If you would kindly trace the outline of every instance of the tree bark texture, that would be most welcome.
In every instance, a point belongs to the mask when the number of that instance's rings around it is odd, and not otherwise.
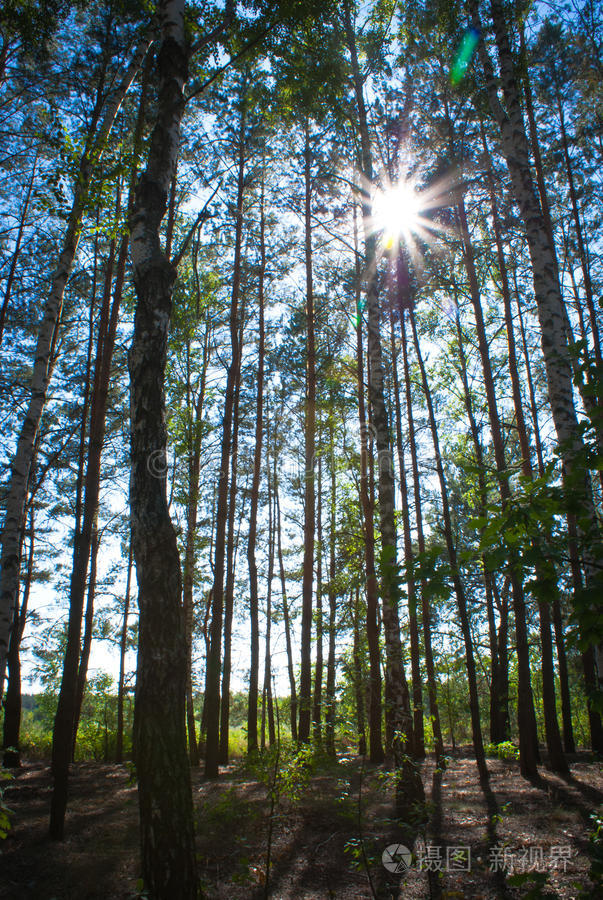
[[[160,4],[161,42],[156,63],[159,87],[156,121],[151,135],[146,168],[138,180],[131,222],[131,247],[134,282],[137,298],[133,338],[128,359],[131,383],[131,473],[130,492],[133,551],[139,590],[139,638],[134,729],[134,753],[138,782],[142,874],[144,886],[154,900],[192,899],[198,896],[190,773],[186,739],[185,706],[187,659],[180,565],[176,534],[169,512],[166,493],[166,448],[167,440],[164,384],[169,323],[176,272],[160,247],[160,228],[177,159],[189,52],[185,36],[184,0],[164,0]]]

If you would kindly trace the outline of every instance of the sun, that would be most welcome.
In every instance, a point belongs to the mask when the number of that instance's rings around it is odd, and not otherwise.
[[[373,199],[373,218],[374,230],[382,234],[384,243],[387,248],[391,247],[398,238],[407,238],[421,226],[421,214],[423,210],[422,198],[412,181],[402,181],[378,190]]]

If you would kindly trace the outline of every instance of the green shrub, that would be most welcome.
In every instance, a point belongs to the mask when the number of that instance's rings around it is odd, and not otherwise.
[[[603,810],[599,813],[594,813],[590,816],[593,828],[589,836],[589,854],[591,862],[589,876],[592,882],[600,889],[603,885]],[[586,898],[593,895],[589,892],[585,892],[579,896]]]
[[[281,742],[275,783],[276,746],[272,748],[249,755],[245,759],[245,769],[251,776],[264,783],[270,790],[274,790],[275,799],[286,799],[294,802],[300,799],[309,784],[311,777],[315,773],[321,754],[311,745],[304,745],[300,747],[291,742]]]
[[[36,760],[42,760],[50,758],[52,747],[52,728],[49,728],[45,722],[34,717],[34,714],[30,711],[26,711],[23,715],[20,737],[20,747],[22,755],[29,759]]]
[[[489,743],[485,745],[485,753],[487,757],[496,758],[503,760],[515,760],[519,759],[519,750],[513,742],[509,741],[505,741],[497,744],[493,743]]]
[[[244,756],[247,750],[247,736],[246,729],[242,726],[238,726],[229,728],[229,758],[240,759]]]

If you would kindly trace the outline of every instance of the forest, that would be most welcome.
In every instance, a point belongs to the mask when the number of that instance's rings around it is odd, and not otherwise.
[[[0,898],[175,900],[259,898],[595,898],[603,888],[603,5],[600,0],[282,0],[6,0],[0,11],[0,701]]]

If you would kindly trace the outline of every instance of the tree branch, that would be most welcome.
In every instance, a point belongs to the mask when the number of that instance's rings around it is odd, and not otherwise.
[[[222,183],[220,182],[209,199],[208,199],[189,230],[180,247],[177,253],[171,260],[171,265],[176,269],[185,253],[195,231],[208,217],[207,213],[208,207],[220,188]]]
[[[241,58],[251,49],[256,45],[279,24],[278,20],[266,28],[244,46],[241,51],[229,59],[225,64],[218,68],[214,74],[207,80],[197,87],[193,86],[191,91],[185,99],[186,104],[192,99],[200,94],[218,78],[224,71]]]

